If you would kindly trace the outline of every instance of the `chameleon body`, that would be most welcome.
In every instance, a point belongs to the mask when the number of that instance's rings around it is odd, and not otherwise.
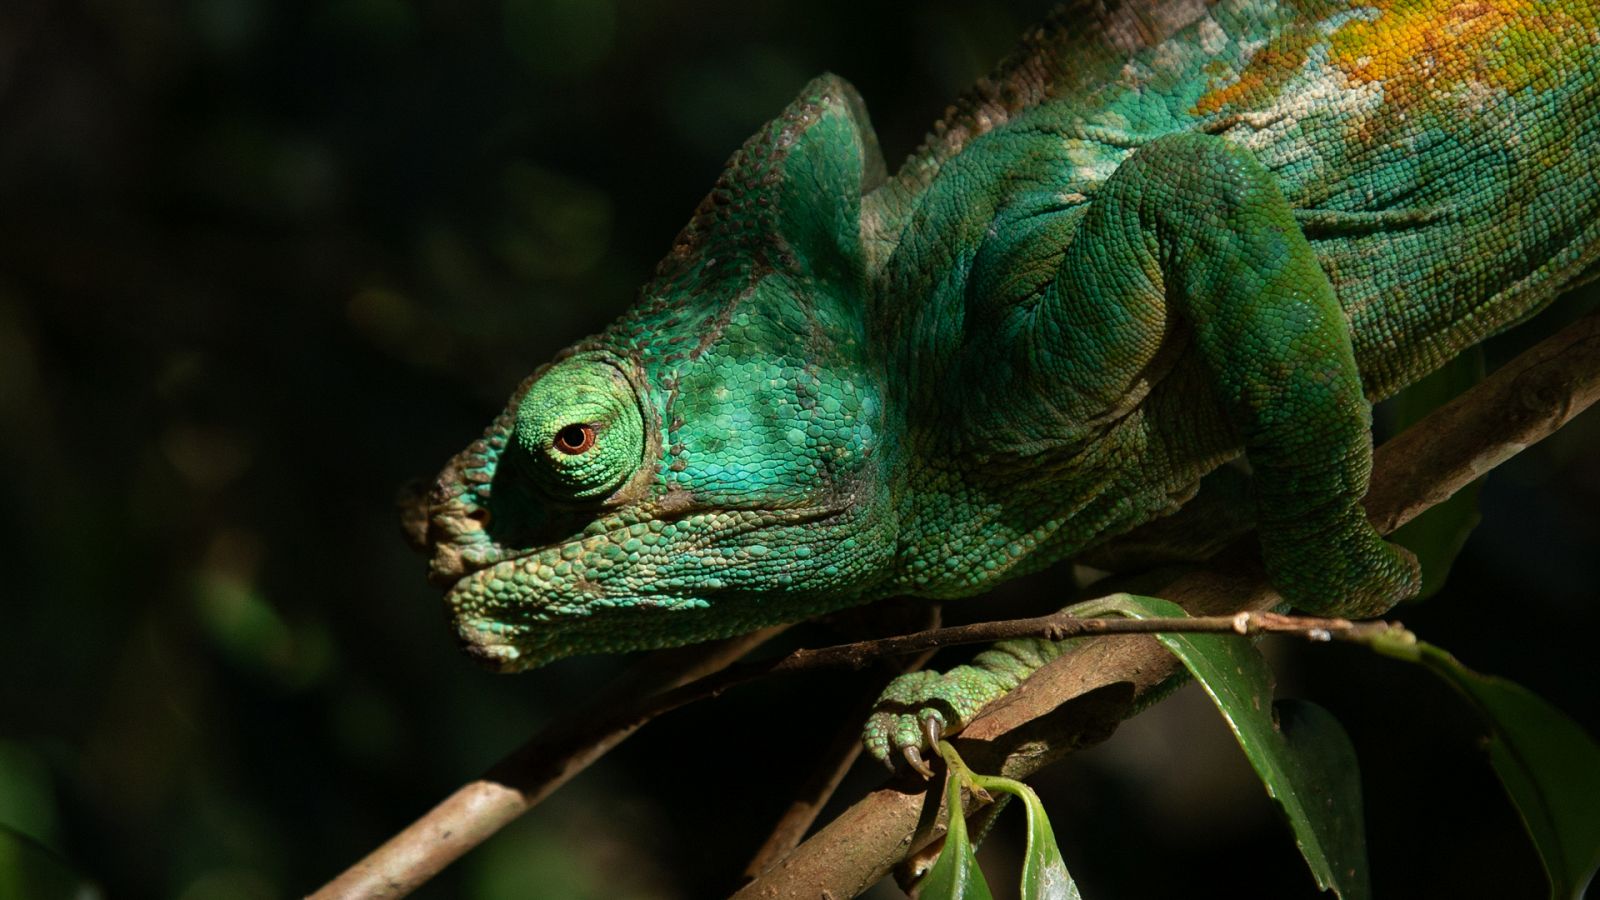
[[[1205,475],[1242,452],[1250,464],[1253,511],[1269,576],[1288,600],[1319,613],[1376,614],[1417,589],[1415,560],[1374,533],[1360,510],[1371,462],[1370,404],[1538,309],[1595,268],[1600,237],[1600,5],[1585,0],[1180,0],[1169,4],[1080,2],[1055,14],[996,75],[962,99],[894,176],[887,174],[860,99],[843,80],[822,76],[736,154],[629,313],[528,378],[484,436],[447,465],[427,503],[423,534],[465,648],[488,665],[512,672],[572,654],[672,645],[724,636],[898,594],[959,598],[1062,559],[1091,554],[1188,502]],[[1024,641],[996,649],[951,677],[920,673],[889,692],[901,705],[941,697],[943,724],[954,725],[1054,652]],[[874,752],[918,741],[915,724],[895,720],[868,730]]]

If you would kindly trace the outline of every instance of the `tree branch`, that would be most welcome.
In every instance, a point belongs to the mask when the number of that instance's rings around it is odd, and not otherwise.
[[[1495,466],[1553,432],[1600,397],[1600,314],[1590,314],[1515,358],[1497,372],[1378,449],[1366,505],[1373,522],[1386,534],[1455,493]],[[977,717],[954,741],[971,766],[1015,778],[1024,778],[1075,748],[1100,741],[1178,671],[1179,665],[1152,637],[1122,636],[1091,641],[1038,670],[1012,693]],[[739,900],[801,896],[854,897],[883,877],[895,863],[944,833],[937,821],[940,796],[917,782],[899,781],[868,794],[734,896]],[[1226,552],[1215,566],[1182,577],[1160,593],[1197,616],[1230,615],[1241,610],[1267,611],[1280,602],[1258,566]]]
[[[779,627],[707,644],[652,653],[575,711],[564,716],[489,769],[484,775],[458,789],[425,814],[310,896],[314,900],[397,898],[409,894],[465,853],[534,806],[634,732],[654,715],[652,698],[664,689],[683,685],[720,670],[784,629]],[[622,716],[611,712],[619,707],[626,711]]]
[[[776,630],[716,644],[655,653],[598,699],[531,740],[318,891],[313,898],[402,897],[546,796],[657,714],[763,675],[828,666],[858,667],[886,653],[913,653],[935,646],[1025,636],[1108,635],[1052,662],[970,724],[959,738],[962,754],[977,767],[1023,778],[1072,749],[1102,740],[1175,670],[1176,663],[1152,638],[1133,636],[1160,630],[1286,630],[1340,633],[1373,625],[1235,615],[1241,611],[1264,612],[1280,602],[1266,584],[1248,540],[1223,553],[1212,567],[1183,577],[1161,593],[1201,618],[1169,621],[1045,617],[924,632],[893,639],[797,652],[776,661],[723,669]],[[1397,527],[1556,429],[1600,397],[1600,315],[1591,315],[1530,350],[1378,450],[1366,508],[1383,533]],[[854,896],[880,878],[898,859],[942,833],[919,782],[873,791],[741,891],[739,897]]]

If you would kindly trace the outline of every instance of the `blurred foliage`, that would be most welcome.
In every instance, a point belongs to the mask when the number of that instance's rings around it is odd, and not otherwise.
[[[97,887],[83,878],[53,854],[31,838],[0,825],[0,897],[34,900],[95,900],[102,896]]]
[[[0,824],[115,897],[278,897],[308,890],[346,866],[617,669],[617,659],[576,659],[521,678],[478,672],[453,649],[438,597],[397,535],[391,498],[478,434],[517,381],[568,341],[601,327],[628,303],[731,151],[815,72],[837,70],[863,90],[891,161],[907,154],[951,98],[1002,54],[1048,3],[729,2],[722,0],[8,0],[0,10],[0,598]],[[831,674],[734,693],[658,722],[421,893],[444,897],[563,896],[703,897],[724,894],[836,727],[850,677]],[[1423,634],[1536,690],[1595,730],[1593,633],[1600,571],[1600,422],[1592,414],[1491,478],[1482,492],[1483,519],[1440,596],[1406,617]],[[1394,895],[1515,896],[1539,878],[1538,862],[1472,742],[1472,722],[1428,714],[1435,686],[1395,678],[1333,648],[1280,660],[1285,683],[1310,690],[1346,722],[1366,766],[1374,881]],[[1188,874],[1279,838],[1268,801],[1230,766],[1231,738],[1179,698],[1038,782],[1080,884],[1124,895],[1200,895]],[[1055,570],[951,611],[958,619],[1055,604],[1067,593],[1068,572]],[[1229,890],[1283,898],[1314,893],[1286,845]],[[1025,838],[1002,823],[995,852]],[[878,778],[863,767],[845,794]]]

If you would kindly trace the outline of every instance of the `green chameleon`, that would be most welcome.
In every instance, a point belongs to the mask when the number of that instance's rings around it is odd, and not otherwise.
[[[1370,401],[1392,394],[1474,343],[1527,317],[1595,270],[1600,242],[1600,5],[1594,0],[1236,0],[1106,3],[1079,0],[1029,36],[1016,54],[957,103],[915,154],[890,176],[857,93],[840,78],[823,75],[734,155],[632,309],[601,334],[579,341],[524,382],[489,429],[441,472],[416,526],[467,652],[500,671],[522,671],[572,654],[684,645],[899,595],[960,598],[1065,558],[1095,559],[1177,511],[1241,451],[1250,467],[1247,505],[1272,584],[1295,606],[1322,614],[1376,616],[1418,589],[1416,560],[1377,534],[1361,510],[1371,465]],[[1043,640],[1003,643],[949,674],[915,673],[891,686],[866,735],[875,756],[916,758],[924,721],[952,730],[1059,651]]]

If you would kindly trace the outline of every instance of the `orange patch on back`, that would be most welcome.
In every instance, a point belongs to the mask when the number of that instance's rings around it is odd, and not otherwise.
[[[1215,86],[1195,102],[1194,113],[1210,115],[1231,107],[1259,107],[1274,98],[1282,88],[1307,62],[1309,49],[1316,43],[1317,37],[1309,31],[1295,30],[1280,35],[1256,52],[1231,83]],[[1214,73],[1214,83],[1224,71]]]
[[[1595,44],[1600,10],[1587,4],[1547,0],[1371,0],[1368,6],[1378,14],[1370,20],[1352,19],[1330,37],[1330,62],[1356,83],[1381,82],[1387,100],[1406,107],[1449,95],[1459,88],[1480,85],[1511,91],[1539,85],[1553,86],[1565,70],[1562,62],[1576,48]]]

